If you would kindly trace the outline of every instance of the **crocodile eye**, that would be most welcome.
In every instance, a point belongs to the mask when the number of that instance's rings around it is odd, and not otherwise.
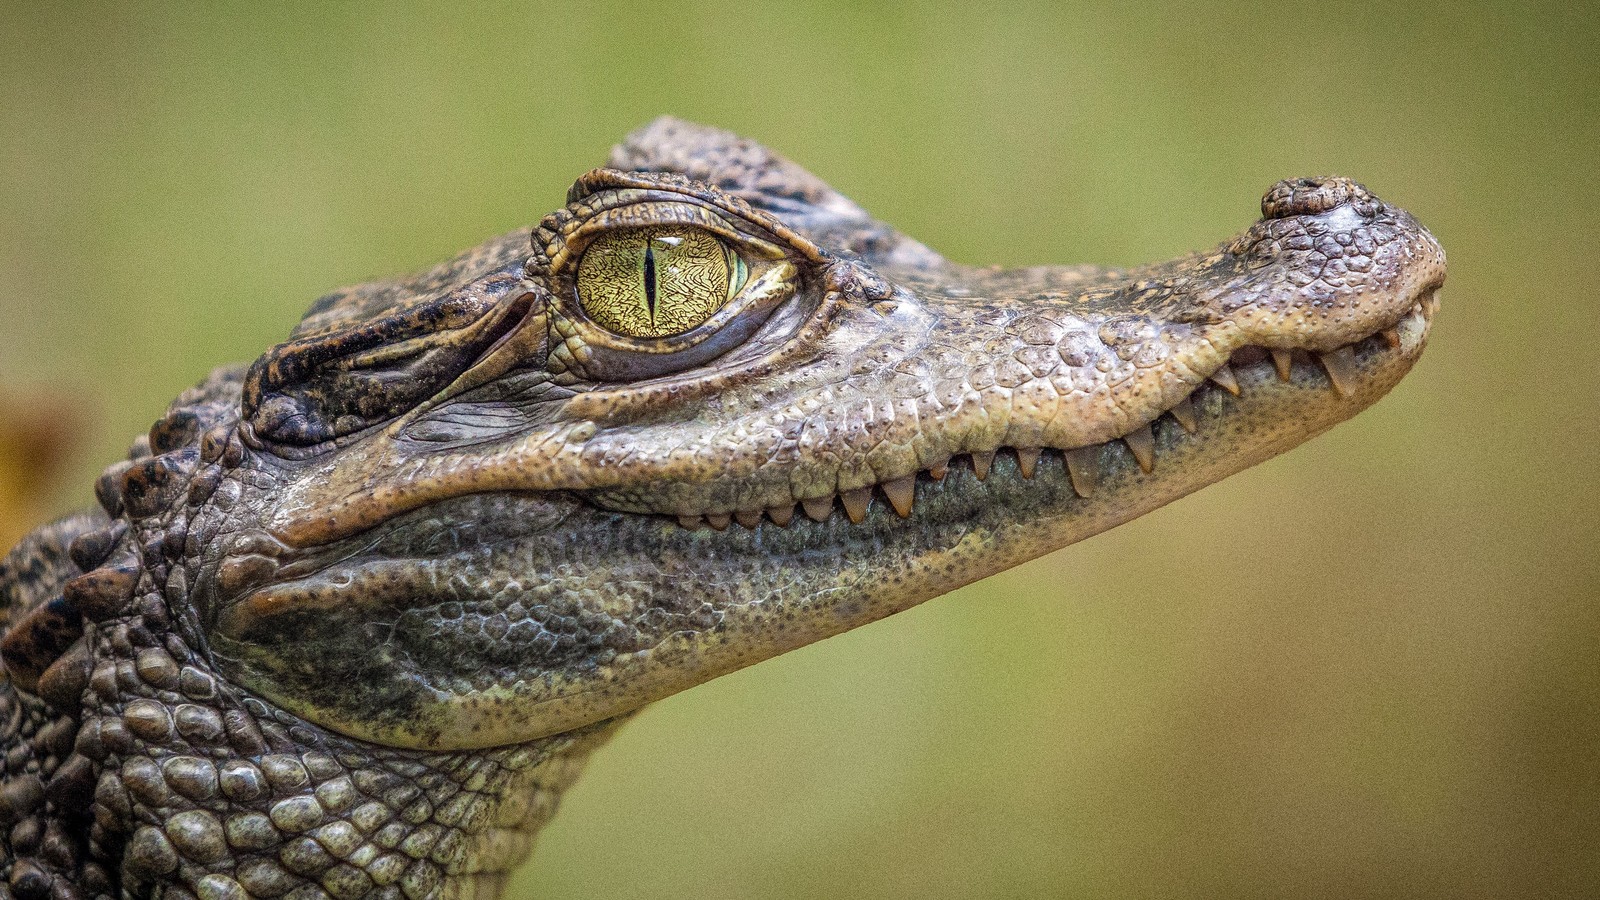
[[[599,236],[585,248],[577,270],[578,299],[584,311],[594,322],[616,334],[637,338],[659,338],[685,333],[706,321],[742,289],[749,273],[744,261],[726,242],[704,229],[687,226],[659,226],[613,230]]]

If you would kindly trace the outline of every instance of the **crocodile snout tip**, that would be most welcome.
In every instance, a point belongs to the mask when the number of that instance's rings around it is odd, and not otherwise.
[[[1375,217],[1383,209],[1383,203],[1363,185],[1350,179],[1338,176],[1318,176],[1283,180],[1273,185],[1263,196],[1261,206],[1263,218],[1272,219],[1318,215],[1348,204],[1358,213],[1367,218]]]

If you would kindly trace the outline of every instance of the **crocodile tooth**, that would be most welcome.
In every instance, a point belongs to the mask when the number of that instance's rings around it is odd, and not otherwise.
[[[833,496],[817,498],[808,498],[801,500],[801,505],[806,515],[814,521],[821,522],[827,519],[831,513],[833,506]]]
[[[1401,345],[1401,337],[1398,328],[1391,328],[1383,330],[1382,334],[1387,344],[1390,349],[1399,349]]]
[[[1098,464],[1099,446],[1092,446],[1066,451],[1064,455],[1069,474],[1074,490],[1080,497],[1087,498],[1091,496],[1099,478]]]
[[[705,517],[707,524],[713,529],[720,532],[726,529],[731,522],[731,515],[728,513],[707,513]]]
[[[1271,353],[1278,376],[1280,380],[1286,382],[1291,379],[1292,369],[1292,352],[1286,349],[1272,348]]]
[[[945,476],[947,471],[949,459],[946,457],[938,462],[930,465],[927,470],[931,478],[935,480],[942,480]]]
[[[679,515],[677,518],[681,527],[690,530],[696,530],[704,526],[703,518],[699,516]]]
[[[1197,415],[1190,397],[1185,397],[1172,407],[1169,411],[1175,420],[1190,434],[1196,433],[1198,426]]]
[[[975,475],[979,481],[985,480],[995,457],[995,451],[980,452],[975,450],[971,455]]]
[[[1149,425],[1147,424],[1122,437],[1122,439],[1136,459],[1142,471],[1147,474],[1153,470],[1155,459],[1155,450],[1153,434]]]
[[[760,524],[762,516],[762,510],[758,509],[754,510],[743,510],[737,511],[732,515],[739,524],[748,529],[754,529]]]
[[[773,522],[781,527],[788,527],[794,515],[794,503],[768,507],[765,513],[770,517]]]
[[[1350,397],[1359,380],[1358,364],[1353,348],[1346,346],[1329,352],[1317,354],[1327,373],[1334,391],[1341,397]]]
[[[1016,453],[1019,469],[1023,478],[1030,479],[1034,477],[1037,464],[1041,454],[1041,448],[1031,447],[1027,448],[1016,448]]]
[[[1240,387],[1230,366],[1225,363],[1210,376],[1211,380],[1235,396],[1240,395]]]
[[[914,501],[916,480],[914,476],[907,476],[882,483],[880,486],[897,514],[902,518],[906,518],[911,515]]]
[[[870,486],[841,492],[840,497],[848,517],[852,523],[859,523],[865,518],[872,499],[872,489]]]

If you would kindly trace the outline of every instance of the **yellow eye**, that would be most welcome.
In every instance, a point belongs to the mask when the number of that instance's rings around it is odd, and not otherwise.
[[[585,250],[577,269],[578,299],[587,315],[596,323],[617,334],[639,338],[664,337],[683,333],[705,322],[741,290],[749,273],[743,260],[717,236],[703,229],[685,226],[658,226],[612,230],[596,238]]]

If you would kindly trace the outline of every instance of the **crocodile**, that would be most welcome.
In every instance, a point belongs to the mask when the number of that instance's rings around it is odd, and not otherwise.
[[[882,222],[786,158],[726,132],[665,118],[631,134],[544,219],[411,277],[350,287],[317,299],[287,339],[247,366],[222,367],[181,397],[94,485],[99,507],[33,531],[0,564],[0,845],[0,897],[35,900],[94,898],[495,898],[594,749],[642,706],[710,679],[884,617],[1119,524],[1308,440],[1377,401],[1414,365],[1431,328],[1446,267],[1440,244],[1409,214],[1340,176],[1284,180],[1265,192],[1259,220],[1215,249],[1144,267],[974,267],[954,263]]]

